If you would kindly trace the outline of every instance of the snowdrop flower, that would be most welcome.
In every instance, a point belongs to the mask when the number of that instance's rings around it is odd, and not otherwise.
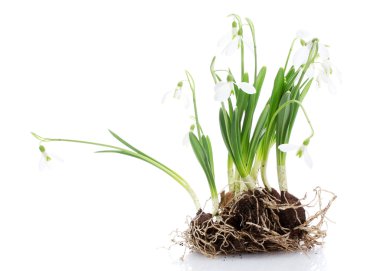
[[[54,155],[50,154],[47,153],[45,148],[42,144],[41,146],[40,144],[39,149],[41,153],[41,158],[39,164],[39,169],[42,170],[48,169],[52,167],[51,166],[54,160],[62,162],[62,159],[59,158]]]
[[[227,78],[227,81],[223,81],[219,82],[214,86],[215,96],[215,100],[221,102],[227,100],[230,96],[234,89],[234,86],[236,86],[243,91],[248,94],[253,94],[257,91],[256,90],[254,86],[246,82],[233,82],[233,78],[230,74]]]
[[[232,29],[230,33],[229,33],[225,36],[218,42],[218,46],[224,46],[224,49],[222,50],[222,54],[228,56],[232,56],[240,47],[243,42],[244,46],[249,48],[253,53],[254,50],[252,44],[251,44],[243,39],[243,36],[242,29],[239,29],[236,21],[233,21],[232,25]]]
[[[310,64],[310,65],[304,76],[304,79],[314,79],[316,83],[319,88],[326,84],[330,93],[335,94],[337,91],[337,86],[342,82],[341,75],[340,71],[338,70],[336,66],[331,63],[329,59],[321,63],[318,62]],[[299,73],[296,80],[297,82],[300,78],[300,73]]]
[[[315,56],[312,56],[312,60],[311,58],[310,61],[314,62],[317,61],[321,63],[325,62],[325,61],[329,60],[329,52],[326,45],[322,44],[316,39],[314,39],[306,43],[302,38],[301,41],[302,47],[295,52],[293,59],[293,63],[296,69],[302,65],[305,65],[309,60],[309,57],[311,53],[312,49],[316,48],[316,44],[318,44],[318,51],[317,51]]]
[[[302,31],[297,32],[297,36],[301,41],[302,47],[295,53],[293,61],[295,68],[297,68],[303,65],[308,66],[303,79],[314,79],[318,87],[320,87],[324,84],[326,85],[331,93],[335,93],[337,84],[341,83],[341,76],[339,70],[331,63],[328,48],[326,45],[322,44],[316,39],[314,39],[306,43],[303,38],[306,36]],[[296,82],[300,79],[302,73],[299,73]],[[318,48],[318,51],[314,52],[314,56],[312,50]]]
[[[308,151],[307,148],[308,142],[309,144],[308,140],[305,140],[301,146],[296,145],[292,144],[282,144],[278,146],[278,149],[283,152],[288,153],[286,152],[296,151],[296,155],[300,158],[302,157],[307,165],[311,168],[313,165],[313,163]]]
[[[183,83],[181,80],[179,83],[178,81],[177,87],[173,90],[169,91],[165,93],[162,99],[162,103],[164,103],[170,96],[174,99],[181,101],[185,106],[185,108],[188,108],[190,104],[190,102],[189,97],[185,94],[183,92]]]
[[[314,77],[317,83],[318,87],[320,87],[324,84],[327,85],[328,89],[329,89],[330,93],[335,94],[337,89],[336,85],[341,83],[342,80],[340,71],[328,60],[323,63],[322,63],[316,67],[317,71]]]

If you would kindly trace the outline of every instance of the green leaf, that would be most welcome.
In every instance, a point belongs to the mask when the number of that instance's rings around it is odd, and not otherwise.
[[[208,136],[207,137],[203,135],[201,137],[201,143],[203,148],[206,155],[206,161],[208,165],[213,176],[214,177],[215,177],[213,159],[213,155],[212,151],[211,142]]]
[[[245,164],[243,160],[242,154],[241,143],[241,135],[239,117],[240,111],[239,113],[239,108],[236,108],[236,109],[233,114],[232,118],[231,127],[231,149],[232,151],[235,164],[241,176],[245,177],[248,173],[246,171]]]
[[[262,67],[257,77],[255,85],[256,90],[256,94],[250,95],[249,101],[247,109],[245,113],[245,117],[244,119],[242,133],[243,133],[242,140],[243,144],[247,144],[249,140],[249,137],[251,132],[253,117],[257,104],[259,98],[266,73],[266,66]],[[245,146],[243,146],[244,150]]]
[[[289,122],[289,127],[285,136],[283,140],[283,143],[288,143],[290,139],[291,134],[295,121],[298,112],[299,106],[299,105],[295,103],[291,105],[291,114]],[[313,82],[312,80],[310,80],[305,84],[300,95],[299,92],[297,92],[295,97],[294,98],[294,99],[299,101],[302,102],[309,90]]]
[[[283,68],[280,68],[276,76],[274,83],[272,94],[269,102],[270,104],[270,109],[268,126],[272,127],[267,127],[266,134],[263,144],[264,157],[268,157],[269,151],[271,147],[271,141],[275,139],[276,123],[275,121],[276,117],[274,115],[277,109],[281,98],[283,94],[284,80],[284,72]],[[270,123],[273,121],[272,125]]]
[[[307,82],[307,83],[303,89],[300,95],[299,100],[301,103],[307,94],[313,82],[313,80],[311,80]]]
[[[198,160],[202,167],[203,168],[207,168],[206,157],[206,156],[202,147],[202,146],[197,138],[192,131],[191,133],[190,131],[189,136],[190,142],[193,150]]]
[[[150,156],[136,148],[123,139],[118,135],[114,132],[109,129],[109,131],[113,137],[114,137],[120,142],[124,145],[138,154],[147,158],[161,165],[161,166],[167,168],[165,169],[172,170],[166,166]],[[133,152],[131,152],[131,156],[133,156]],[[126,154],[125,152],[124,154]]]
[[[278,106],[278,105],[283,94],[284,78],[284,72],[283,68],[280,68],[276,76],[274,83],[272,94],[270,100],[270,116],[271,118],[276,110],[277,110]]]
[[[253,162],[258,146],[266,128],[269,118],[270,106],[268,103],[263,110],[257,122],[250,144],[248,159],[248,168],[252,167]]]
[[[277,145],[279,145],[283,142],[284,137],[285,139],[287,128],[288,130],[289,121],[291,110],[291,104],[287,104],[278,114],[277,119],[277,126],[276,139]],[[290,100],[291,96],[291,93],[292,92],[288,91],[283,94],[279,104],[279,108],[281,107]]]
[[[212,182],[213,178],[213,176],[210,165],[209,164],[207,159],[207,155],[201,144],[193,132],[190,132],[189,135],[190,142],[194,152],[200,164],[204,171],[209,182],[209,183]]]
[[[224,108],[220,108],[219,113],[219,124],[222,136],[223,139],[226,147],[231,156],[233,156],[233,153],[231,148],[230,131],[231,130],[230,128],[231,126],[229,117],[225,109]]]
[[[124,150],[101,150],[103,151],[98,151],[95,153],[116,153],[121,154],[139,159],[148,163],[158,168],[166,173],[174,179],[190,193],[191,196],[192,192],[192,190],[188,183],[180,176],[177,173],[170,169],[164,166],[158,162],[142,155],[128,151]]]
[[[212,171],[212,169],[208,161],[207,154],[199,141],[192,131],[191,133],[190,131],[189,136],[190,142],[194,152],[206,176],[212,196],[214,196],[217,192],[216,188],[214,175]]]

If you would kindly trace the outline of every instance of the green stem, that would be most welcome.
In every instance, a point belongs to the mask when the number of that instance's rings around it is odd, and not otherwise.
[[[235,188],[234,181],[234,165],[232,157],[229,153],[228,155],[227,162],[227,170],[228,180],[229,190],[230,192],[234,192]]]
[[[262,180],[265,187],[270,191],[272,190],[272,189],[269,183],[266,172],[267,166],[267,162],[269,153],[269,149],[268,151],[264,151],[260,157],[261,162],[260,163],[260,171]]]
[[[288,62],[290,58],[291,53],[293,49],[293,48],[295,41],[299,38],[296,38],[292,41],[290,49],[288,53],[284,69],[284,72],[286,72],[286,67],[287,69]]]
[[[303,112],[311,130],[311,132],[310,136],[306,138],[306,140],[310,140],[314,135],[314,131],[313,127],[304,107],[300,101],[296,100],[289,100],[283,104],[277,109],[273,115],[268,127],[268,130],[270,130],[275,122],[276,118],[276,116],[290,104],[295,103],[299,105]],[[263,151],[263,156],[261,169],[261,173],[263,180],[263,182],[267,182],[268,184],[266,173],[266,165],[270,148],[273,145],[267,140],[270,140],[268,134],[266,134],[264,140],[264,144],[265,142],[267,143],[263,145],[265,146],[269,146],[268,149]],[[285,165],[285,161],[286,159],[284,157],[283,163],[278,162],[278,166],[283,168],[278,169],[280,172],[279,179],[279,183],[280,189],[287,189],[287,182]],[[280,190],[283,191],[287,191],[285,190]]]
[[[256,83],[257,75],[257,48],[256,44],[255,31],[253,22],[248,18],[246,18],[246,20],[250,28],[253,41],[254,51],[254,83]]]
[[[258,155],[256,155],[256,157],[253,167],[252,167],[250,175],[251,175],[254,182],[255,187],[257,186],[258,182],[258,175],[261,165],[261,161],[258,157]]]
[[[197,195],[185,179],[183,178],[177,173],[166,166],[153,159],[147,157],[143,155],[126,149],[111,145],[107,144],[100,143],[88,141],[68,139],[52,138],[45,138],[38,135],[34,133],[31,133],[34,137],[43,142],[63,142],[78,143],[98,146],[113,149],[113,151],[100,151],[103,152],[115,152],[127,155],[144,161],[160,169],[166,173],[178,182],[190,195],[194,203],[197,210],[201,209],[200,208],[200,204]]]
[[[245,71],[244,62],[244,44],[242,39],[240,40],[241,52],[241,82],[244,82],[244,75]]]
[[[194,81],[191,75],[188,71],[184,71],[186,72],[186,74],[192,93],[193,103],[195,118],[196,122],[197,132],[199,140],[201,139],[201,131],[202,133],[201,126],[199,120],[197,106],[196,102],[195,85]]]

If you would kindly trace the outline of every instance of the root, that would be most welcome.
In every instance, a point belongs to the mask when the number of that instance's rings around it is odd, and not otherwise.
[[[327,212],[336,197],[333,193],[323,190],[319,187],[313,190],[315,194],[312,200],[305,204],[290,194],[280,194],[274,189],[270,192],[265,189],[259,188],[252,191],[243,192],[227,203],[221,208],[219,215],[215,216],[199,211],[196,217],[190,221],[188,230],[178,236],[181,241],[175,241],[190,249],[212,257],[220,254],[253,253],[259,253],[277,251],[305,251],[322,244],[327,232],[324,228]],[[322,193],[329,194],[330,198],[326,205],[322,207]],[[306,219],[305,210],[315,213]]]

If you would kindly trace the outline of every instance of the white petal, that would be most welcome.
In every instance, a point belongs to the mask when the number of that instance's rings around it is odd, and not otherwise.
[[[293,63],[295,67],[296,68],[297,68],[302,65],[306,63],[308,59],[309,53],[309,49],[305,46],[304,46],[297,50],[297,51],[294,55],[293,59]]]
[[[238,82],[240,83],[235,83],[241,90],[248,94],[254,94],[256,91],[255,87],[252,85],[248,83],[244,82]]]
[[[326,46],[322,44],[319,44],[318,52],[319,56],[323,62],[323,60],[325,60],[329,59],[329,52]]]
[[[310,37],[310,33],[308,31],[304,30],[300,29],[302,30],[298,30],[296,34],[297,38],[299,38],[305,40],[309,38]]]
[[[305,80],[313,78],[316,76],[316,66],[313,62],[309,67],[305,73],[304,77],[302,78]],[[298,74],[301,75],[301,72]]]
[[[282,144],[278,146],[278,149],[283,152],[295,151],[295,150],[299,149],[299,146],[292,144]]]
[[[164,95],[163,95],[161,103],[163,104],[163,102],[164,104],[167,99],[169,95],[173,93],[173,91],[167,91],[167,93],[166,91]]]
[[[39,170],[42,171],[49,169],[49,167],[47,163],[49,162],[46,161],[46,157],[42,155],[39,162]]]
[[[236,37],[228,43],[226,47],[223,49],[222,54],[227,56],[231,56],[232,55],[237,51],[239,47],[239,43],[240,39]]]
[[[228,99],[231,94],[231,88],[230,83],[226,82],[220,82],[216,84],[214,88],[215,92],[215,100],[220,101],[224,101]]]
[[[302,156],[306,164],[311,168],[312,168],[313,164],[312,160],[308,151],[307,148],[304,148]]]

